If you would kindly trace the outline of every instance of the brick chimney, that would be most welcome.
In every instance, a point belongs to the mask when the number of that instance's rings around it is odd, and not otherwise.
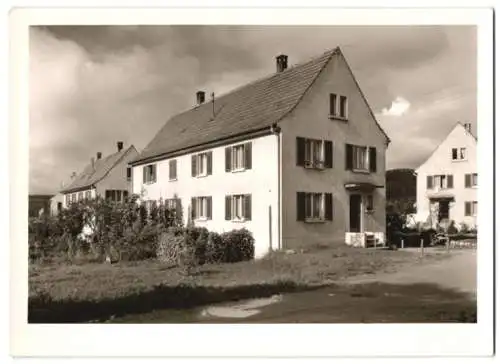
[[[287,69],[287,64],[288,56],[286,55],[281,54],[276,57],[276,61],[277,73],[283,72],[283,71]]]
[[[97,152],[96,155],[97,160],[101,159],[102,157],[102,153],[101,152]]]
[[[123,143],[122,141],[118,141],[117,144],[117,148],[119,153],[123,148]]]
[[[200,105],[204,103],[205,101],[205,92],[203,91],[198,91],[196,94],[196,99],[197,105]]]
[[[469,132],[471,132],[471,123],[464,123],[464,128]]]

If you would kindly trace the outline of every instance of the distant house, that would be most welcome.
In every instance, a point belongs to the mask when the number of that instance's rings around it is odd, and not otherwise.
[[[29,195],[29,217],[38,217],[43,214],[49,214],[50,210],[50,200],[52,195],[37,194]]]
[[[366,246],[377,239],[383,243],[385,231],[385,157],[389,139],[376,120],[347,62],[338,47],[302,64],[288,68],[288,56],[276,56],[276,73],[251,83],[219,97],[213,95],[210,101],[205,101],[205,91],[196,92],[196,105],[191,109],[172,117],[133,162],[133,193],[144,192],[143,199],[151,201],[163,199],[182,210],[185,220],[218,232],[247,227],[256,239],[256,258],[273,249],[290,249],[313,244],[348,244]]]
[[[416,169],[417,175],[417,219],[421,221],[427,221],[434,225],[444,220],[453,221],[457,224],[464,223],[471,227],[476,226],[478,209],[477,194],[478,179],[476,159],[477,138],[471,132],[471,123],[464,124],[457,123],[452,130],[423,164]]]
[[[132,173],[131,168],[127,165],[131,160],[137,157],[138,153],[133,145],[125,149],[123,147],[123,142],[117,142],[117,152],[103,158],[101,152],[97,152],[96,159],[92,158],[90,163],[84,169],[81,173],[76,175],[71,183],[62,189],[60,193],[64,197],[62,200],[62,208],[66,208],[70,203],[101,196],[114,201],[123,201],[131,193]],[[54,201],[57,205],[60,201]]]

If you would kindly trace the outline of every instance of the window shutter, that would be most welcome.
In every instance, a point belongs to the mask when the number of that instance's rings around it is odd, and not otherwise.
[[[336,114],[336,94],[332,94],[331,92],[330,97],[330,101],[329,99],[330,105],[330,116],[335,116]]]
[[[156,164],[152,165],[152,181],[155,182],[156,182]]]
[[[332,221],[333,219],[333,198],[332,193],[325,193],[324,197],[325,199],[325,219],[329,221]]]
[[[174,171],[173,175],[173,179],[176,179],[177,177],[177,160],[174,160],[173,163]]]
[[[207,153],[207,174],[210,175],[212,174],[212,156],[213,152],[211,151]]]
[[[143,183],[146,183],[147,179],[147,166],[143,166]]]
[[[465,187],[467,188],[471,187],[471,174],[465,174]]]
[[[231,220],[231,204],[232,196],[225,196],[225,220]]]
[[[353,145],[349,144],[346,144],[346,158],[345,169],[348,170],[352,170],[353,166]]]
[[[251,220],[252,216],[251,193],[246,195],[244,195],[244,216],[246,220]]]
[[[471,202],[465,202],[465,216],[471,216]]]
[[[181,217],[182,209],[181,199],[180,198],[176,198],[174,199],[175,205],[175,212],[176,218],[180,218]]]
[[[433,176],[427,176],[427,189],[432,189],[433,187]]]
[[[377,166],[376,161],[377,163],[376,148],[374,147],[370,147],[369,150],[369,164],[370,172],[376,172],[377,170]]]
[[[447,187],[449,188],[453,188],[453,175],[448,175],[447,178]]]
[[[192,155],[192,177],[195,177],[196,175],[196,155]]]
[[[193,221],[196,217],[196,198],[192,197],[194,198],[191,198],[191,217]]]
[[[231,147],[226,147],[225,150],[225,170],[226,172],[230,172],[231,170]]]
[[[296,146],[297,156],[296,165],[299,166],[304,166],[305,164],[305,139],[301,137],[297,137],[296,140]]]
[[[325,167],[328,168],[333,168],[333,145],[332,141],[326,140],[324,143],[324,149],[325,163]]]
[[[245,156],[245,168],[247,169],[251,169],[252,167],[252,144],[251,142],[244,144]]]
[[[457,148],[452,148],[452,159],[455,160],[457,159]]]
[[[303,192],[297,192],[297,221],[304,221],[305,219],[305,193]]]
[[[212,220],[212,198],[213,197],[209,196],[207,198],[207,218],[208,220]]]

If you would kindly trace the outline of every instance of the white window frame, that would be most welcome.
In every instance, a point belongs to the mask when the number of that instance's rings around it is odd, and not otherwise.
[[[465,147],[455,147],[453,148],[452,149],[452,161],[455,162],[459,162],[466,161],[467,159],[467,148]],[[456,150],[457,152],[457,157],[455,160],[453,157],[453,150]]]
[[[244,216],[245,214],[245,195],[239,194],[241,195],[231,195],[231,221],[234,222],[242,222],[246,220]]]
[[[324,167],[325,160],[324,149],[324,140],[311,139],[305,138],[304,141],[304,146],[305,154],[304,152],[305,167],[310,168],[320,168]]]
[[[352,163],[353,167],[352,170],[356,172],[368,172],[370,171],[369,160],[369,147],[365,146],[352,145],[352,159],[353,157]],[[364,159],[362,155],[360,156],[357,154],[363,153],[364,151]],[[360,166],[358,162],[364,163],[365,164]]]
[[[477,201],[471,201],[471,216],[476,217],[477,217],[477,213],[478,209],[477,208],[478,204]]]
[[[474,188],[478,186],[478,174],[476,173],[471,173],[471,187]]]
[[[306,222],[321,221],[325,221],[325,193],[305,193],[305,204],[306,206],[304,214]]]
[[[156,164],[149,164],[143,167],[144,168],[151,169],[151,171],[154,170],[154,180],[153,177],[152,179],[153,173],[149,173],[149,170],[146,174],[146,179],[145,184],[152,184],[156,182],[157,178],[157,168]]]
[[[245,154],[245,144],[239,144],[231,147],[231,172],[234,172],[243,171],[246,169]]]
[[[208,196],[201,196],[199,197],[195,197],[196,201],[196,208],[195,212],[194,217],[196,221],[204,221],[208,220],[208,209],[207,211],[208,203]]]
[[[330,118],[332,118],[344,120],[348,120],[348,98],[346,95],[342,95],[337,93],[330,93],[331,95],[335,95],[335,97],[334,114],[330,114]],[[340,113],[341,107],[340,109],[341,103],[341,98],[345,98],[345,115],[342,116]]]
[[[208,153],[200,153],[195,156],[196,160],[195,165],[196,163],[195,177],[204,177],[208,175]]]

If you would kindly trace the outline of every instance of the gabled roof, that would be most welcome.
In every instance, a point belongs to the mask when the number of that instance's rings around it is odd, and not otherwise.
[[[227,138],[266,129],[278,122],[294,109],[328,63],[335,54],[341,54],[338,46],[311,60],[243,86],[215,99],[214,105],[210,101],[174,116],[169,120],[165,124],[153,139],[137,157],[130,163],[139,164],[152,158],[162,156]]]
[[[447,140],[450,135],[457,127],[458,126],[460,126],[465,130],[466,134],[473,138],[477,144],[477,137],[470,131],[465,127],[465,125],[460,122],[456,122],[451,129],[441,141],[441,142],[437,144],[437,145],[429,155],[415,170],[416,171],[417,171],[431,158],[441,145],[442,144]]]
[[[76,191],[88,188],[100,181],[114,168],[131,149],[136,150],[134,146],[132,145],[128,148],[97,160],[94,162],[94,166],[93,168],[90,162],[78,176],[67,186],[60,192],[64,193]]]

